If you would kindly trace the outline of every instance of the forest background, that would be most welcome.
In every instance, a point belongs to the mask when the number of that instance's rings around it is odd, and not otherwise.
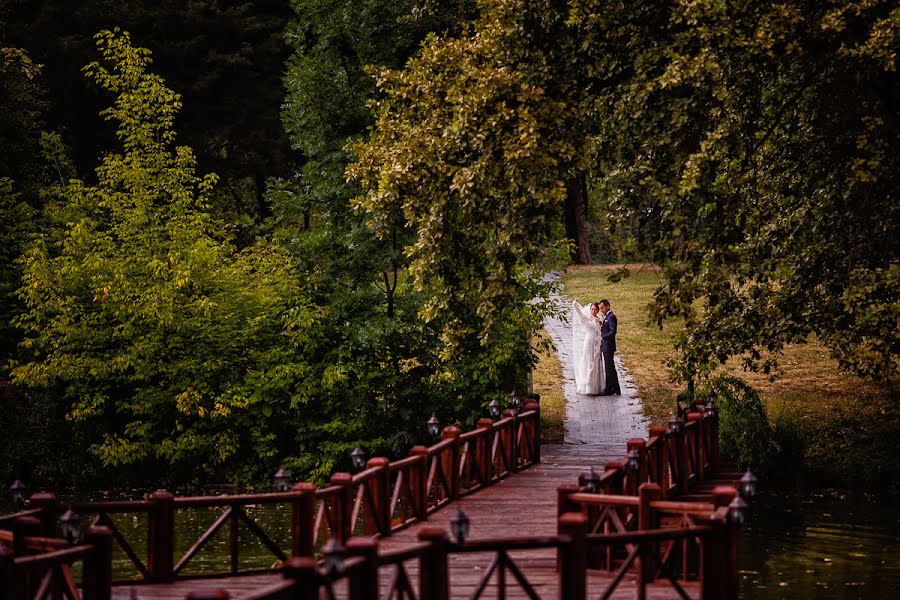
[[[347,462],[352,447],[396,455],[425,440],[424,420],[434,412],[445,423],[472,424],[490,401],[524,386],[537,349],[532,343],[550,304],[530,301],[550,291],[540,274],[566,264],[639,260],[657,264],[662,276],[646,314],[653,325],[677,324],[670,374],[689,397],[715,386],[747,415],[760,415],[753,389],[731,379],[710,379],[729,358],[751,371],[776,376],[784,347],[814,341],[830,349],[842,371],[880,387],[885,421],[896,423],[900,312],[898,233],[900,9],[888,1],[666,2],[624,4],[589,0],[392,1],[348,0],[149,2],[0,0],[0,385],[0,474],[58,487],[261,481],[283,464],[298,477],[320,479]],[[896,444],[874,459],[881,465],[900,464]],[[895,474],[876,468],[867,482],[890,483]]]

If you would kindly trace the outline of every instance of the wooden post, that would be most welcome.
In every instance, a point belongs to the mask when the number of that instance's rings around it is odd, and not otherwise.
[[[366,535],[372,535],[379,533],[385,536],[390,534],[391,524],[390,503],[391,495],[389,459],[382,457],[373,457],[367,461],[367,469],[378,468],[377,474],[366,482],[372,504],[366,512]]]
[[[424,446],[419,445],[411,448],[410,456],[418,456],[419,460],[416,464],[411,465],[409,473],[410,477],[410,486],[415,501],[414,511],[418,520],[425,520],[427,517],[427,495],[428,461],[428,449]]]
[[[638,520],[638,530],[645,530],[658,528],[657,518],[650,503],[662,499],[662,488],[656,483],[642,483],[638,490],[639,501]],[[658,544],[643,542],[639,555],[641,580],[645,582],[651,582],[655,577],[657,566]],[[645,592],[642,584],[639,588],[641,595]]]
[[[714,559],[717,570],[713,583],[721,593],[721,597],[730,598],[737,598],[738,590],[737,555],[737,541],[736,528],[725,520],[720,527],[715,552],[719,559]],[[721,510],[727,507],[737,494],[736,490],[730,485],[716,486],[713,490],[713,504]]]
[[[685,441],[685,432],[683,429],[679,432],[670,434],[674,453],[674,462],[677,466],[676,482],[678,486],[676,494],[685,494],[688,488],[688,471],[689,463]]]
[[[332,474],[329,482],[331,486],[338,486],[342,489],[334,498],[333,512],[334,522],[334,531],[331,532],[341,544],[345,544],[352,535],[352,523],[351,523],[354,499],[352,475],[349,473],[339,473]]]
[[[90,526],[86,532],[85,542],[93,547],[92,553],[84,559],[83,580],[83,600],[110,600],[112,584],[112,566],[113,536],[111,528],[99,526]]]
[[[16,577],[15,568],[13,551],[4,544],[0,544],[0,597],[14,600],[18,595],[15,588]]]
[[[558,558],[560,582],[559,589],[561,598],[568,600],[584,600],[586,592],[586,577],[587,551],[585,539],[587,528],[587,519],[584,514],[568,512],[561,515],[558,520],[558,535],[569,537],[569,541],[560,545],[558,552]]]
[[[664,497],[670,485],[670,480],[668,462],[668,445],[666,442],[666,426],[651,426],[649,432],[650,440],[656,437],[660,438],[656,444],[655,463],[654,467],[658,480],[656,481],[662,489]]]
[[[46,537],[59,537],[57,523],[58,506],[56,496],[51,493],[38,492],[32,495],[29,500],[29,506],[35,508],[40,509],[40,513],[38,517],[40,521],[40,535]]]
[[[12,526],[13,539],[12,548],[14,557],[21,557],[30,554],[27,543],[26,537],[39,536],[41,532],[41,522],[36,516],[17,517]],[[12,572],[13,592],[11,598],[17,599],[22,598],[33,598],[40,580],[29,569],[17,569]]]
[[[436,600],[449,600],[449,582],[447,558],[449,541],[443,529],[431,527],[425,527],[418,532],[418,541],[429,542],[429,548],[421,554],[420,561],[419,577],[420,589],[419,597],[423,599]]]
[[[692,439],[689,450],[694,458],[696,480],[699,482],[705,479],[704,469],[705,461],[705,453],[702,439],[704,434],[704,425],[701,413],[697,412],[689,412],[685,423],[696,422],[695,434]]]
[[[628,480],[627,495],[637,495],[638,489],[641,484],[647,481],[647,475],[648,471],[647,464],[646,440],[639,438],[630,438],[627,442],[627,452],[637,451],[639,456],[639,467],[636,473],[628,470]]]
[[[510,475],[516,473],[518,469],[517,466],[518,459],[517,446],[518,413],[513,409],[505,409],[502,413],[502,418],[512,418],[512,424],[505,426],[501,433],[501,448],[504,452],[508,462]]]
[[[476,443],[476,457],[479,481],[484,485],[490,484],[492,477],[492,459],[491,455],[492,447],[491,441],[493,425],[493,421],[488,418],[482,418],[477,421],[477,427],[480,431]]]
[[[347,556],[358,556],[363,558],[363,563],[350,579],[349,584],[349,600],[378,600],[379,594],[377,543],[372,538],[353,537],[346,543]]]
[[[613,484],[610,489],[603,490],[605,493],[623,495],[626,493],[624,487],[626,482],[624,477],[619,477]],[[609,462],[604,465],[604,473],[618,469],[624,473],[625,461],[623,460],[615,460]]]
[[[581,512],[581,506],[571,501],[569,497],[570,495],[579,491],[579,487],[574,484],[562,484],[557,487],[558,510],[557,513],[560,518],[564,513],[577,512]]]
[[[294,485],[292,491],[301,493],[301,496],[292,500],[291,533],[291,556],[296,557],[312,557],[314,553],[315,519],[316,515],[315,504],[316,486],[310,483],[301,482]]]
[[[529,429],[531,436],[532,461],[538,465],[541,461],[541,426],[540,405],[538,400],[530,399],[525,404],[525,411],[533,411],[536,413],[532,418],[532,425]]]
[[[284,577],[293,581],[292,593],[288,596],[293,600],[318,600],[320,584],[318,575],[316,572],[317,565],[315,559],[308,557],[295,557],[288,560],[282,572]]]
[[[708,428],[710,439],[710,455],[709,459],[712,471],[717,473],[720,467],[719,446],[719,423],[718,416],[715,417],[708,419]]]
[[[449,448],[442,451],[441,462],[442,469],[446,478],[450,489],[447,491],[449,499],[454,500],[459,497],[460,482],[459,465],[460,460],[459,453],[459,440],[461,433],[460,429],[455,426],[446,426],[442,432],[442,440],[453,440],[452,444]]]
[[[174,549],[174,495],[164,490],[159,490],[150,495],[151,505],[148,516],[148,534],[147,538],[148,548],[148,571],[150,580],[154,582],[172,581],[174,577],[173,569]]]

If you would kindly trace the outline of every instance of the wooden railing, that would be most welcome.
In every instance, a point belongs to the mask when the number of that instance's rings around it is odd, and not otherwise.
[[[0,530],[0,597],[5,599],[54,600],[62,598],[73,600],[109,600],[111,587],[112,549],[112,533],[105,527],[89,527],[86,533],[84,543],[70,544],[63,540],[42,536],[42,523],[38,517],[27,515],[5,520],[4,526],[10,526],[10,530]],[[82,563],[83,577],[80,585],[76,584],[71,568],[78,562]]]
[[[463,433],[456,427],[445,427],[440,440],[432,446],[415,446],[408,457],[392,462],[385,458],[371,458],[364,470],[356,474],[335,473],[321,490],[308,483],[296,483],[290,491],[264,494],[188,497],[178,497],[162,489],[142,500],[75,503],[68,506],[81,515],[92,515],[92,526],[106,528],[114,545],[124,554],[133,567],[138,581],[165,582],[175,579],[256,573],[274,569],[247,567],[241,563],[239,525],[245,528],[267,548],[278,568],[291,557],[312,557],[332,536],[343,543],[355,535],[381,537],[421,520],[460,497],[477,491],[540,461],[540,418],[538,402],[527,401],[521,414],[508,409],[499,420],[480,419],[475,430]],[[175,551],[175,526],[176,512],[199,509],[223,509],[220,515],[179,558]],[[0,527],[24,517],[36,519],[43,536],[57,537],[57,517],[64,508],[52,494],[33,494],[29,511],[0,518]],[[277,504],[290,506],[290,548],[281,548],[263,526],[250,517],[246,507]],[[229,567],[226,571],[186,573],[186,568],[213,537],[227,528]],[[118,524],[126,514],[145,526],[146,550],[138,549]],[[17,571],[4,571],[2,576],[12,578]],[[113,581],[124,584],[135,579]],[[16,600],[25,596],[8,596]]]
[[[712,514],[706,523],[679,529],[658,529],[621,533],[589,534],[587,517],[582,513],[563,513],[558,520],[559,535],[551,536],[479,539],[460,543],[452,541],[442,529],[424,528],[418,533],[419,543],[401,549],[379,553],[377,540],[354,538],[347,543],[348,558],[342,562],[340,569],[330,569],[310,558],[293,558],[283,570],[283,579],[250,596],[248,600],[314,600],[323,597],[344,597],[366,600],[412,597],[447,600],[451,594],[450,561],[454,555],[467,554],[486,555],[480,577],[469,595],[473,600],[487,596],[489,582],[495,582],[491,595],[504,600],[514,587],[518,595],[539,598],[528,562],[517,563],[510,553],[526,550],[553,549],[557,554],[558,586],[552,596],[572,600],[582,600],[588,597],[609,598],[623,587],[632,586],[637,597],[644,598],[653,582],[664,578],[681,597],[690,597],[679,581],[688,579],[680,574],[691,572],[700,583],[699,591],[702,598],[734,598],[721,575],[727,553],[721,550],[726,528],[723,519]],[[606,578],[589,577],[591,557],[598,553],[620,556],[613,574]],[[696,550],[688,555],[661,551],[689,542]],[[635,568],[639,575],[626,582],[625,574]]]

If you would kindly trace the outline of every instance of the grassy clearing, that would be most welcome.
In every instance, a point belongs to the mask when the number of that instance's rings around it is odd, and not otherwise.
[[[533,391],[540,394],[541,416],[542,427],[541,432],[542,443],[563,443],[564,436],[565,398],[563,392],[563,384],[564,380],[561,366],[555,350],[552,346],[541,350],[538,354],[538,361],[533,370]],[[549,336],[543,329],[538,336],[538,341],[549,341]]]
[[[783,374],[774,381],[762,374],[743,372],[736,359],[721,368],[744,379],[759,392],[786,457],[796,460],[796,453],[802,453],[803,461],[818,478],[833,483],[897,484],[900,476],[900,412],[895,391],[842,373],[836,361],[827,350],[812,339],[809,344],[786,347],[780,361]],[[657,269],[648,265],[630,265],[631,276],[613,284],[605,277],[617,269],[615,265],[570,266],[562,278],[565,295],[582,303],[608,298],[617,314],[619,325],[617,344],[624,363],[636,384],[647,415],[655,425],[664,423],[674,410],[676,396],[684,387],[672,381],[665,361],[674,355],[671,342],[676,325],[668,325],[661,330],[649,322],[647,307],[661,278]]]

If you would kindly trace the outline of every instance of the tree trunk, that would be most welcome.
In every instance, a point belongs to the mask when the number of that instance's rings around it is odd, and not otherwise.
[[[587,235],[587,206],[586,177],[584,173],[579,173],[567,182],[567,191],[565,213],[567,236],[575,242],[575,249],[572,259],[575,264],[591,264],[592,260]]]

